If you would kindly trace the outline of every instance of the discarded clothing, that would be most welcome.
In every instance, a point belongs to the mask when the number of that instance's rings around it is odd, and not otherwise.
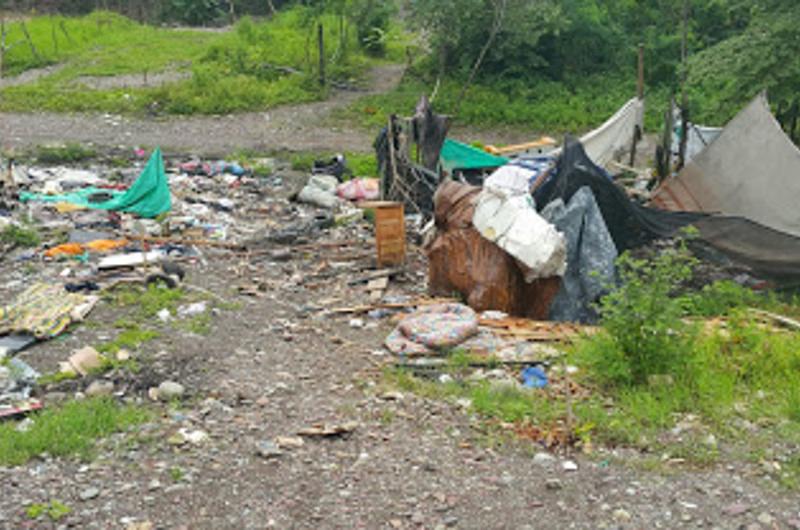
[[[335,195],[338,183],[336,177],[329,175],[312,175],[307,184],[300,192],[297,197],[299,201],[325,208],[331,209],[335,207],[338,201]]]
[[[20,194],[21,202],[36,201],[73,204],[82,207],[133,213],[149,219],[171,210],[171,196],[160,149],[155,149],[147,165],[137,179],[126,192],[104,190],[92,187],[85,188],[72,193],[57,195],[46,195],[29,193],[25,192]],[[109,200],[98,202],[91,201],[91,197],[98,193],[106,193],[113,197]]]
[[[97,252],[108,252],[128,245],[128,240],[120,239],[122,240],[95,240],[85,244],[73,243],[65,243],[49,249],[44,253],[45,257],[52,258],[62,256],[74,256],[83,255],[86,251]]]
[[[337,186],[336,193],[340,198],[352,201],[369,200],[376,200],[380,198],[380,182],[378,179],[364,178],[354,178]]]
[[[393,332],[386,338],[386,346],[395,353],[409,356],[430,354],[434,351],[457,346],[478,332],[478,318],[474,311],[468,307],[461,304],[441,304],[422,307],[412,314],[404,318]]]
[[[55,337],[61,333],[73,322],[82,320],[91,310],[98,301],[99,297],[65,292],[63,286],[51,284],[36,283],[19,295],[13,304],[0,308],[0,335],[12,333],[30,333],[40,339]]]
[[[473,218],[473,223],[483,237],[493,242],[521,262],[524,266],[526,281],[563,275],[566,268],[566,245],[563,237],[555,228],[538,214],[529,194],[511,196],[504,191],[493,188],[484,188],[477,201]]]
[[[618,255],[612,238],[606,226],[599,208],[589,187],[582,187],[572,197],[566,206],[562,199],[557,199],[546,206],[542,212],[542,216],[553,224],[566,237],[567,255],[567,268],[559,291],[550,308],[550,319],[558,321],[591,322],[596,316],[592,306],[615,280],[615,261]]]

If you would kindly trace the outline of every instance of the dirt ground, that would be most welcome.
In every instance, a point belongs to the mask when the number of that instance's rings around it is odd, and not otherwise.
[[[93,144],[103,147],[115,147],[121,145],[161,146],[165,153],[187,153],[219,157],[238,150],[251,149],[262,151],[335,151],[370,152],[377,132],[335,122],[330,116],[334,110],[345,107],[364,95],[388,91],[401,81],[404,70],[402,65],[387,65],[373,69],[363,90],[339,90],[327,101],[279,107],[268,111],[219,116],[139,118],[102,114],[0,113],[0,147],[7,149],[22,149],[38,145],[68,141]],[[482,139],[486,143],[504,144],[531,140],[530,136],[517,130],[487,130],[457,129],[454,133]],[[133,84],[144,81],[138,77],[125,76],[124,81],[116,78],[93,79],[105,87],[123,82]],[[27,73],[24,82],[31,82],[33,74]]]
[[[140,348],[145,386],[170,378],[185,386],[188,394],[177,409],[161,405],[151,423],[101,441],[92,463],[46,458],[13,468],[0,468],[0,528],[162,529],[408,529],[702,528],[762,530],[800,528],[798,495],[781,490],[758,465],[723,462],[699,470],[680,463],[651,464],[659,457],[623,448],[600,448],[591,456],[546,453],[542,448],[521,440],[497,444],[479,419],[455,404],[428,400],[410,394],[386,395],[381,387],[382,368],[393,361],[380,347],[392,327],[389,321],[366,319],[365,327],[350,327],[348,316],[325,316],[320,309],[325,299],[336,297],[342,306],[363,302],[363,292],[346,288],[346,276],[332,282],[307,280],[306,276],[328,260],[324,250],[288,261],[266,260],[249,264],[226,252],[212,253],[187,267],[187,283],[209,291],[231,303],[213,313],[210,333],[204,335],[173,328]],[[0,114],[0,139],[18,148],[53,141],[93,141],[101,145],[163,144],[173,150],[198,153],[219,153],[245,147],[368,151],[371,140],[368,132],[321,127],[328,112],[359,95],[347,92],[331,101],[233,117],[172,119],[153,121],[91,116]],[[39,370],[50,371],[74,349],[111,338],[117,313],[108,303],[100,303],[86,322],[62,337],[33,346],[18,356]],[[356,421],[355,431],[338,437],[311,440],[268,459],[258,449],[276,436],[291,436],[317,422],[337,424]],[[8,300],[25,286],[24,264],[0,262],[0,300]],[[58,522],[28,520],[26,506],[54,499],[67,504],[73,512]],[[209,440],[197,445],[174,446],[169,440],[179,428],[208,432]],[[237,296],[234,286],[257,278],[269,286],[263,297]],[[372,90],[384,89],[399,80],[399,69],[377,71]],[[401,287],[408,292],[424,290],[424,277],[413,273]],[[565,470],[567,460],[577,463],[577,470]],[[128,394],[143,395],[142,388],[128,388]]]

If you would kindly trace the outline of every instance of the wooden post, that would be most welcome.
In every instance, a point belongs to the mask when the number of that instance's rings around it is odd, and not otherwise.
[[[637,88],[637,97],[640,101],[644,99],[644,44],[639,44],[638,51],[638,65]],[[634,168],[635,164],[635,160],[637,152],[637,145],[642,135],[642,132],[637,123],[633,134],[629,165]]]
[[[683,4],[682,23],[681,59],[682,69],[681,89],[682,93],[681,104],[681,128],[682,132],[680,140],[678,170],[682,169],[685,164],[686,147],[688,139],[688,124],[689,120],[688,105],[688,96],[686,88],[687,76],[687,46],[688,24],[688,13],[689,7],[688,0],[684,0]]]
[[[324,37],[323,24],[320,22],[318,25],[318,48],[319,70],[319,82],[320,86],[324,87],[326,83],[325,72],[325,60],[324,41]]]
[[[644,44],[640,43],[638,49],[638,76],[637,91],[637,95],[639,99],[644,99]]]

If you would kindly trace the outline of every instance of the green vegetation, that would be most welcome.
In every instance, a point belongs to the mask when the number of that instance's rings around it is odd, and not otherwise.
[[[344,155],[352,176],[359,177],[376,177],[378,172],[377,165],[377,161],[374,153],[367,153],[345,152]],[[281,155],[286,154],[291,164],[292,169],[300,171],[311,171],[314,161],[319,160],[329,160],[337,153],[331,152],[300,152],[277,153]]]
[[[34,151],[33,155],[38,163],[55,165],[62,164],[68,164],[80,162],[94,158],[97,154],[95,150],[89,147],[73,143],[69,143],[64,145],[50,146],[38,146]]]
[[[40,518],[43,516],[47,516],[51,521],[56,522],[71,513],[72,509],[60,501],[54,499],[47,503],[36,503],[29,505],[26,509],[26,514],[29,519],[35,520]]]
[[[142,408],[126,405],[121,405],[110,399],[104,398],[95,398],[78,401],[73,401],[60,406],[49,408],[40,413],[31,416],[34,422],[27,431],[21,432],[16,429],[17,425],[13,422],[0,425],[0,465],[9,466],[20,465],[36,457],[46,454],[56,457],[76,455],[82,458],[89,458],[95,440],[113,433],[123,431],[150,418],[150,413]]]
[[[10,245],[22,247],[36,247],[41,243],[41,238],[37,231],[33,228],[28,226],[20,226],[11,224],[5,227],[0,233],[0,243]]]
[[[216,33],[158,28],[139,24],[116,14],[100,12],[81,18],[37,17],[27,23],[34,44],[39,43],[36,54],[26,45],[15,46],[7,59],[9,73],[16,73],[42,65],[63,62],[63,68],[33,83],[9,87],[0,92],[0,110],[96,111],[127,113],[217,114],[268,108],[280,104],[314,101],[325,98],[328,90],[318,84],[315,29],[320,22],[325,27],[327,81],[353,83],[375,61],[359,43],[353,22],[331,13],[323,13],[311,8],[297,6],[261,23],[244,17],[232,31]],[[384,33],[385,55],[396,59],[402,55],[403,36],[397,28],[387,28]],[[128,84],[134,87],[92,88],[90,77],[124,75],[135,76]],[[165,71],[183,72],[183,79],[148,87],[144,82],[148,75]],[[60,36],[63,26],[72,39],[68,45],[53,45],[53,34]],[[21,23],[11,23],[8,40],[23,39]]]
[[[181,289],[170,289],[161,285],[151,284],[145,288],[138,286],[123,286],[114,290],[108,295],[113,303],[118,306],[135,308],[135,316],[141,319],[149,319],[156,316],[161,310],[166,309],[174,313],[180,303],[185,297],[186,293]],[[129,322],[122,320],[117,327],[128,327]]]
[[[783,466],[774,478],[787,487],[800,487],[800,469],[790,449],[800,441],[800,333],[757,320],[753,306],[789,313],[792,307],[775,296],[761,296],[730,282],[717,282],[695,292],[685,289],[695,262],[682,243],[645,260],[625,255],[617,263],[621,281],[600,303],[601,325],[599,332],[579,339],[568,351],[567,362],[579,368],[573,379],[584,391],[574,396],[572,435],[586,450],[594,443],[630,446],[703,466],[717,460],[724,446],[726,454],[758,460],[765,447]],[[454,381],[446,384],[420,379],[403,370],[386,373],[386,384],[434,399],[471,399],[471,409],[486,419],[547,428],[567,424],[567,401],[554,382],[541,391],[469,381],[465,369],[477,359],[463,352],[453,351],[444,370],[453,375]],[[556,379],[564,372],[553,372]]]

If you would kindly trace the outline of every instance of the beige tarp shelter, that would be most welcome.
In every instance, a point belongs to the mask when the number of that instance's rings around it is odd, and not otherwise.
[[[644,99],[633,98],[628,101],[612,116],[597,128],[581,136],[580,141],[586,153],[593,162],[600,167],[604,167],[631,147],[633,138],[637,129],[643,131],[644,107]],[[556,157],[561,154],[563,148],[559,148],[548,154]]]
[[[652,203],[657,207],[674,211],[695,211],[743,217],[764,226],[800,238],[800,213],[796,205],[800,199],[800,151],[785,134],[770,111],[765,93],[761,94],[739,113],[710,145],[693,159],[676,177],[665,180],[654,195]]]

